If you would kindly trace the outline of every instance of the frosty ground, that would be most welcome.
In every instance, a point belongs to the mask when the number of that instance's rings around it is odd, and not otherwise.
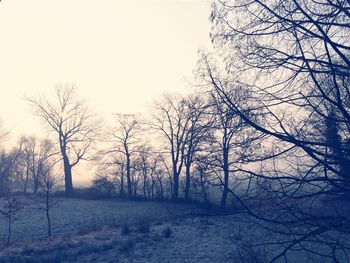
[[[53,237],[47,238],[47,224],[44,213],[32,209],[28,200],[22,197],[22,203],[28,203],[20,212],[18,219],[13,226],[13,236],[11,245],[7,247],[3,245],[0,254],[0,262],[10,263],[35,262],[170,262],[265,262],[265,257],[276,252],[252,247],[250,241],[269,239],[267,234],[259,230],[246,218],[245,214],[237,213],[231,215],[219,216],[190,204],[179,204],[159,202],[107,200],[62,199],[58,206],[52,209],[52,225]],[[0,233],[4,240],[6,236],[6,222],[3,218],[0,225]],[[293,262],[314,262],[307,258],[298,256]]]
[[[0,262],[214,262],[227,262],[234,258],[234,251],[230,245],[231,241],[232,226],[228,217],[218,218],[210,218],[206,216],[198,216],[204,211],[192,205],[114,200],[97,200],[63,199],[59,205],[52,210],[52,223],[53,237],[47,238],[47,230],[45,214],[34,210],[28,205],[20,212],[18,220],[13,224],[13,237],[12,244],[8,248],[4,247],[0,253]],[[6,223],[3,219],[0,226],[3,239],[6,235]],[[129,229],[128,233],[124,233],[126,225]]]

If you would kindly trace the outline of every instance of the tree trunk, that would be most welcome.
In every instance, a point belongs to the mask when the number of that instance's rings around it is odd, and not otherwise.
[[[49,194],[50,194],[47,190],[46,195],[46,215],[48,226],[48,235],[50,238],[51,234],[51,223],[49,211],[50,210],[50,206],[49,201],[50,197]]]
[[[204,203],[208,204],[209,203],[207,193],[205,187],[205,183],[203,179],[204,175],[204,173],[202,169],[199,170],[200,177],[201,189],[202,189],[203,199]]]
[[[146,200],[147,199],[146,186],[146,177],[144,177],[143,180],[143,196]]]
[[[156,182],[153,177],[151,187],[151,199],[154,200],[154,187],[156,183]]]
[[[173,187],[174,183],[173,185],[173,179],[169,173],[168,178],[169,176],[168,180],[169,178],[170,189],[170,193],[171,199],[174,199],[174,185]]]
[[[164,194],[162,180],[158,174],[156,174],[159,185],[159,193],[160,191],[158,198],[160,198],[162,201],[164,198]]]
[[[26,168],[26,176],[24,184],[24,191],[25,195],[27,192],[27,188],[29,176],[29,170],[30,169]]]
[[[133,196],[136,197],[137,196],[137,192],[138,182],[136,182],[134,183],[133,192]]]
[[[38,191],[39,185],[39,173],[40,175],[39,167],[40,169],[39,164],[36,170],[34,165],[34,163],[32,168],[33,184],[33,193],[36,195]]]
[[[124,173],[122,173],[121,176],[120,191],[120,196],[123,197],[124,197],[125,194],[124,189]]]
[[[191,163],[188,161],[186,165],[186,173],[185,190],[185,200],[188,201],[189,201],[190,197],[190,171]]]
[[[8,229],[7,244],[6,242],[7,246],[9,246],[11,237],[11,233],[12,217],[10,213],[8,220],[9,220],[8,223]]]
[[[131,156],[127,155],[127,162],[126,166],[127,172],[127,184],[128,194],[128,198],[131,199],[133,194],[132,193],[132,187],[131,183],[132,185],[131,178],[131,172],[130,157]]]
[[[33,193],[36,195],[38,191],[39,185],[39,179],[38,175],[34,175],[33,186]]]
[[[144,199],[148,200],[147,199],[146,186],[147,181],[146,183],[146,174],[147,173],[143,172],[143,187]]]
[[[62,159],[64,160],[64,164],[65,182],[65,192],[66,196],[71,196],[73,194],[74,188],[73,190],[72,175],[72,168],[67,157],[66,156]]]
[[[49,209],[48,211],[47,209],[46,214],[48,225],[48,235],[50,238],[51,234],[51,222],[49,213]]]
[[[179,184],[179,175],[176,171],[176,169],[174,169],[174,174],[173,189],[173,200],[176,201],[178,200]]]
[[[229,152],[228,154],[228,149],[224,149],[223,152],[223,168],[224,174],[223,187],[223,191],[221,201],[221,207],[222,209],[226,209],[227,205],[228,187],[229,185],[229,165],[228,158]]]

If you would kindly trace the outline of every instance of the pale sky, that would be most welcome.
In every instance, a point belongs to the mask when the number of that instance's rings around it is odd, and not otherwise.
[[[87,99],[89,103],[100,115],[107,117],[114,113],[124,113],[141,112],[147,109],[146,105],[150,103],[165,92],[183,92],[189,89],[188,79],[190,80],[198,59],[197,52],[199,48],[210,47],[209,30],[210,1],[204,0],[62,0],[2,0],[0,4],[0,91],[0,118],[7,129],[11,129],[10,142],[16,141],[18,135],[39,133],[43,131],[42,122],[30,112],[30,107],[23,97],[34,96],[51,92],[56,84],[65,83],[76,84],[80,97]],[[79,176],[72,179],[80,181]]]
[[[210,2],[205,0],[140,0],[136,1],[106,0],[3,0],[0,4],[0,88],[2,92],[0,98],[0,116],[6,128],[12,129],[12,137],[22,133],[30,134],[39,131],[40,121],[31,114],[28,104],[24,101],[24,96],[35,96],[52,90],[57,83],[72,83],[76,85],[80,96],[87,99],[97,112],[103,115],[119,112],[141,112],[145,110],[145,105],[165,92],[182,92],[190,87],[186,80],[192,78],[192,71],[196,65],[198,48],[210,46],[209,32],[210,24],[208,19],[210,12]]]

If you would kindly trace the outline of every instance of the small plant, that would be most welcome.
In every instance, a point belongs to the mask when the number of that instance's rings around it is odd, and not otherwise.
[[[168,226],[164,229],[163,229],[162,233],[163,237],[168,238],[170,238],[172,235],[172,228],[171,230],[170,226]]]
[[[12,229],[12,225],[17,219],[17,215],[19,211],[22,207],[17,199],[13,197],[10,197],[6,199],[2,209],[0,209],[0,213],[5,217],[8,223],[7,232],[8,232],[7,236],[6,245],[8,246],[10,243]]]
[[[126,235],[130,234],[130,227],[126,224],[125,223],[122,227],[121,233],[122,235]]]

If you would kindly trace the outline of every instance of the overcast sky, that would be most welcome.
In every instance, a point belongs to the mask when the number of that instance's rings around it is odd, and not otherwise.
[[[12,137],[22,133],[33,133],[39,131],[39,122],[30,112],[23,96],[32,96],[51,91],[58,83],[71,83],[75,84],[81,97],[86,98],[95,109],[103,115],[119,112],[139,112],[145,110],[145,105],[158,97],[164,92],[182,91],[188,89],[187,79],[191,79],[192,71],[196,65],[198,48],[210,46],[209,34],[210,26],[208,18],[210,13],[210,2],[203,0],[141,0],[137,1],[119,0],[3,0],[0,4],[0,88],[2,92],[0,98],[0,117],[6,127],[12,129]]]
[[[94,107],[96,112],[107,118],[113,113],[143,112],[148,104],[165,92],[183,92],[189,89],[188,80],[192,79],[192,71],[196,66],[198,48],[210,47],[209,29],[210,2],[205,0],[123,0],[3,0],[0,4],[0,90],[0,118],[7,129],[11,129],[11,144],[21,134],[28,135],[42,133],[42,122],[31,114],[29,104],[24,100],[24,96],[35,96],[52,91],[56,84],[72,83],[77,86],[80,97],[87,99],[90,105]],[[75,177],[75,181],[86,180],[80,175]]]

